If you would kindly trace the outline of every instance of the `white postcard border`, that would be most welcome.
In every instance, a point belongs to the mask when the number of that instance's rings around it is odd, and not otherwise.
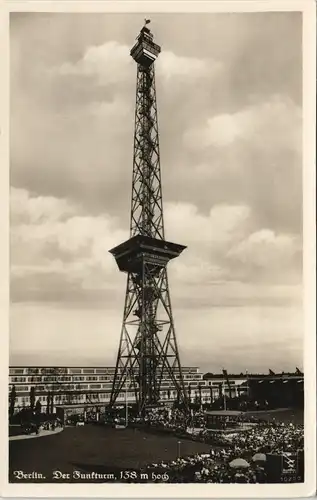
[[[112,498],[182,498],[239,497],[250,498],[287,497],[291,498],[316,494],[316,371],[315,268],[315,251],[316,247],[315,232],[315,152],[316,68],[316,8],[314,0],[309,0],[191,1],[178,0],[174,1],[80,1],[8,1],[0,3],[0,108],[0,182],[1,196],[0,227],[4,229],[4,236],[0,249],[0,323],[2,335],[1,366],[1,384],[3,388],[3,403],[1,407],[1,448],[2,452],[1,469],[1,494],[5,497],[87,497]],[[305,411],[305,483],[301,484],[250,485],[192,484],[93,484],[89,483],[77,484],[8,484],[8,441],[7,420],[8,408],[9,318],[9,108],[9,12],[21,12],[137,12],[149,14],[157,12],[242,12],[301,11],[303,16],[303,131],[304,153],[303,157],[304,241],[304,299],[305,333],[304,337]]]

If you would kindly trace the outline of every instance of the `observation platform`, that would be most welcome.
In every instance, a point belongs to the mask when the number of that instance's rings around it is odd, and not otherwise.
[[[123,243],[112,249],[109,252],[115,257],[119,270],[128,273],[130,272],[138,274],[142,274],[142,268],[144,263],[159,267],[165,267],[169,261],[179,256],[186,247],[182,245],[177,244],[163,240],[141,235],[136,235]]]
[[[135,61],[142,66],[146,68],[150,67],[156,59],[161,51],[161,47],[153,42],[153,35],[149,29],[144,26],[141,30],[136,42],[132,49],[131,48],[130,54]]]

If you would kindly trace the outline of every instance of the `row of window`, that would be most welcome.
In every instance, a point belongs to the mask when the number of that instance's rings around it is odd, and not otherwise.
[[[22,398],[20,402],[19,401],[18,406],[28,406],[29,402],[26,398]],[[92,402],[88,402],[87,401],[82,398],[79,398],[77,402],[78,404],[87,403],[87,405],[92,404],[93,404],[93,400]],[[207,403],[211,401],[211,397],[202,397],[202,401],[203,403]],[[119,394],[118,399],[122,401],[123,404],[125,400],[125,394]],[[67,404],[68,402],[66,398],[64,398],[64,399],[54,404]],[[130,393],[132,394],[128,394],[128,400],[133,402],[134,398],[134,394]],[[161,399],[163,400],[167,400],[169,399],[167,395],[161,395]],[[105,402],[109,400],[109,396],[103,395],[101,395],[106,397],[100,397],[100,399],[105,399],[106,401]],[[42,404],[42,411],[45,411],[45,402],[43,399]],[[193,402],[196,400],[192,396],[191,401]]]
[[[84,384],[80,383],[76,384],[67,384],[37,385],[33,386],[27,385],[15,385],[16,393],[25,393],[30,392],[32,386],[35,388],[35,393],[44,392],[44,393],[51,392],[55,392],[55,393],[67,391],[82,391],[95,389],[97,390],[106,389],[110,390],[112,386],[112,382],[107,384],[100,384],[96,383]],[[207,382],[205,381],[197,383],[198,382],[191,382],[185,385],[188,390],[194,390],[201,387],[202,392],[205,388],[206,390]],[[226,390],[229,390],[229,385],[217,382],[208,382],[208,387],[210,388],[215,386],[218,387],[222,387]],[[170,389],[171,387],[170,383],[161,383],[161,389],[166,390]],[[239,387],[239,385],[231,384],[231,388]],[[9,393],[13,389],[11,384],[9,387]]]
[[[44,375],[52,375],[56,376],[67,375],[91,375],[106,374],[113,375],[115,371],[115,367],[97,368],[62,368],[44,367],[40,368],[28,367],[20,367],[18,368],[9,368],[9,374],[14,376],[15,375],[27,375],[31,376]],[[198,374],[202,376],[202,374],[199,374],[199,369],[195,367],[184,367],[182,370],[184,376],[191,374]]]
[[[103,368],[51,368],[47,367],[41,368],[30,368],[27,367],[23,368],[9,368],[9,375],[27,375],[31,376],[42,375],[55,375],[88,374],[113,374],[115,370],[115,367]]]
[[[46,382],[56,382],[56,381],[60,383],[70,381],[68,382],[75,381],[98,381],[96,380],[105,381],[112,380],[113,377],[102,375],[97,376],[31,376],[33,377],[19,376],[20,377],[12,376],[10,378],[11,383],[19,383],[17,382],[28,383],[32,382],[34,383],[41,382],[45,383]]]
[[[54,382],[58,383],[69,382],[94,381],[112,381],[114,377],[103,375],[97,376],[38,376],[34,376],[30,377],[22,376],[17,377],[11,376],[9,381],[12,383],[47,383]],[[192,380],[201,381],[203,376],[193,375],[186,375],[184,378],[187,380]],[[170,381],[170,378],[164,377],[163,381]],[[176,376],[176,380],[180,378]]]
[[[79,403],[83,402],[89,404],[89,402],[100,401],[104,400],[107,401],[110,399],[110,392],[106,392],[108,393],[92,394],[87,402],[87,398],[85,394],[75,395],[72,396],[71,401]],[[55,395],[54,400],[54,404],[65,404],[70,403],[70,398],[66,395]],[[177,395],[176,391],[162,391],[160,395],[162,399],[176,398]],[[17,397],[17,405],[27,405],[31,402],[29,396]],[[129,400],[134,398],[134,392],[128,391],[126,396],[126,392],[121,392],[118,397],[119,399],[123,400],[127,397]],[[202,399],[204,403],[210,400],[210,393],[202,392]],[[39,400],[42,405],[47,402],[47,396],[40,396],[35,399]],[[193,401],[200,395],[196,392],[191,394],[191,400]]]
[[[92,384],[66,384],[60,385],[58,384],[50,386],[51,385],[38,385],[34,386],[24,385],[19,385],[15,386],[16,393],[28,392],[31,390],[31,386],[35,388],[35,393],[44,392],[44,393],[51,392],[56,392],[54,393],[69,391],[80,391],[94,389],[111,389],[113,383],[103,384],[96,384],[90,383]],[[162,384],[161,387],[163,389],[168,389],[172,386],[169,384]],[[197,384],[192,384],[186,387],[192,387],[194,388],[198,386]],[[12,386],[9,386],[9,393],[12,390]],[[200,387],[205,387],[204,385]]]
[[[69,398],[79,400],[86,400],[86,394],[79,394],[73,393],[69,395],[61,393],[62,394],[53,394],[54,401],[67,401]],[[109,399],[110,391],[106,392],[102,392],[92,393],[88,397],[92,398],[101,399]],[[177,392],[173,390],[167,391],[161,391],[161,396],[176,397]],[[25,394],[22,396],[17,396],[17,402],[21,401],[26,403],[30,403],[30,397]],[[36,401],[44,402],[47,401],[47,395],[35,396]],[[202,390],[201,393],[202,397],[210,397],[210,391]],[[200,395],[198,391],[191,391],[191,397]],[[127,393],[129,397],[133,396],[135,392],[129,391]],[[225,390],[225,394],[229,394],[229,391]],[[125,396],[125,391],[121,393]],[[215,390],[212,391],[214,394]]]
[[[55,379],[50,381],[43,380],[42,378],[38,377],[39,380],[26,380],[26,377],[12,377],[10,382],[10,384],[23,383],[28,384],[33,383],[36,390],[49,390],[51,386],[57,389],[60,387],[66,388],[71,387],[74,385],[65,383],[66,382],[79,382],[81,383],[75,385],[83,389],[84,385],[80,382],[109,382],[107,383],[111,385],[113,381],[113,378],[102,376],[97,377],[95,376],[88,376],[86,377],[69,377],[68,380]],[[195,385],[199,384],[207,386],[207,381],[200,379],[189,382],[186,380],[187,385]],[[169,386],[171,383],[171,379],[162,378],[162,384]],[[20,385],[16,385],[15,387],[17,391],[22,390],[21,388],[25,389],[25,386]],[[218,385],[219,381],[212,384]],[[211,385],[210,381],[208,384]]]

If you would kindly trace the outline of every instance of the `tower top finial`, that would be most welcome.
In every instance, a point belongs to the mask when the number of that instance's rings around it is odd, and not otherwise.
[[[144,26],[145,26],[151,22],[151,20],[150,19],[146,19],[145,17],[144,22]]]

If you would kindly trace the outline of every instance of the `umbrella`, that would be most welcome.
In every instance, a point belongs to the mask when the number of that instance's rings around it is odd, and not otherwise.
[[[257,453],[253,456],[252,460],[255,462],[266,462],[266,455],[262,453]]]
[[[230,467],[235,468],[246,468],[250,467],[250,464],[245,460],[241,458],[237,458],[237,459],[232,460],[229,464]]]

